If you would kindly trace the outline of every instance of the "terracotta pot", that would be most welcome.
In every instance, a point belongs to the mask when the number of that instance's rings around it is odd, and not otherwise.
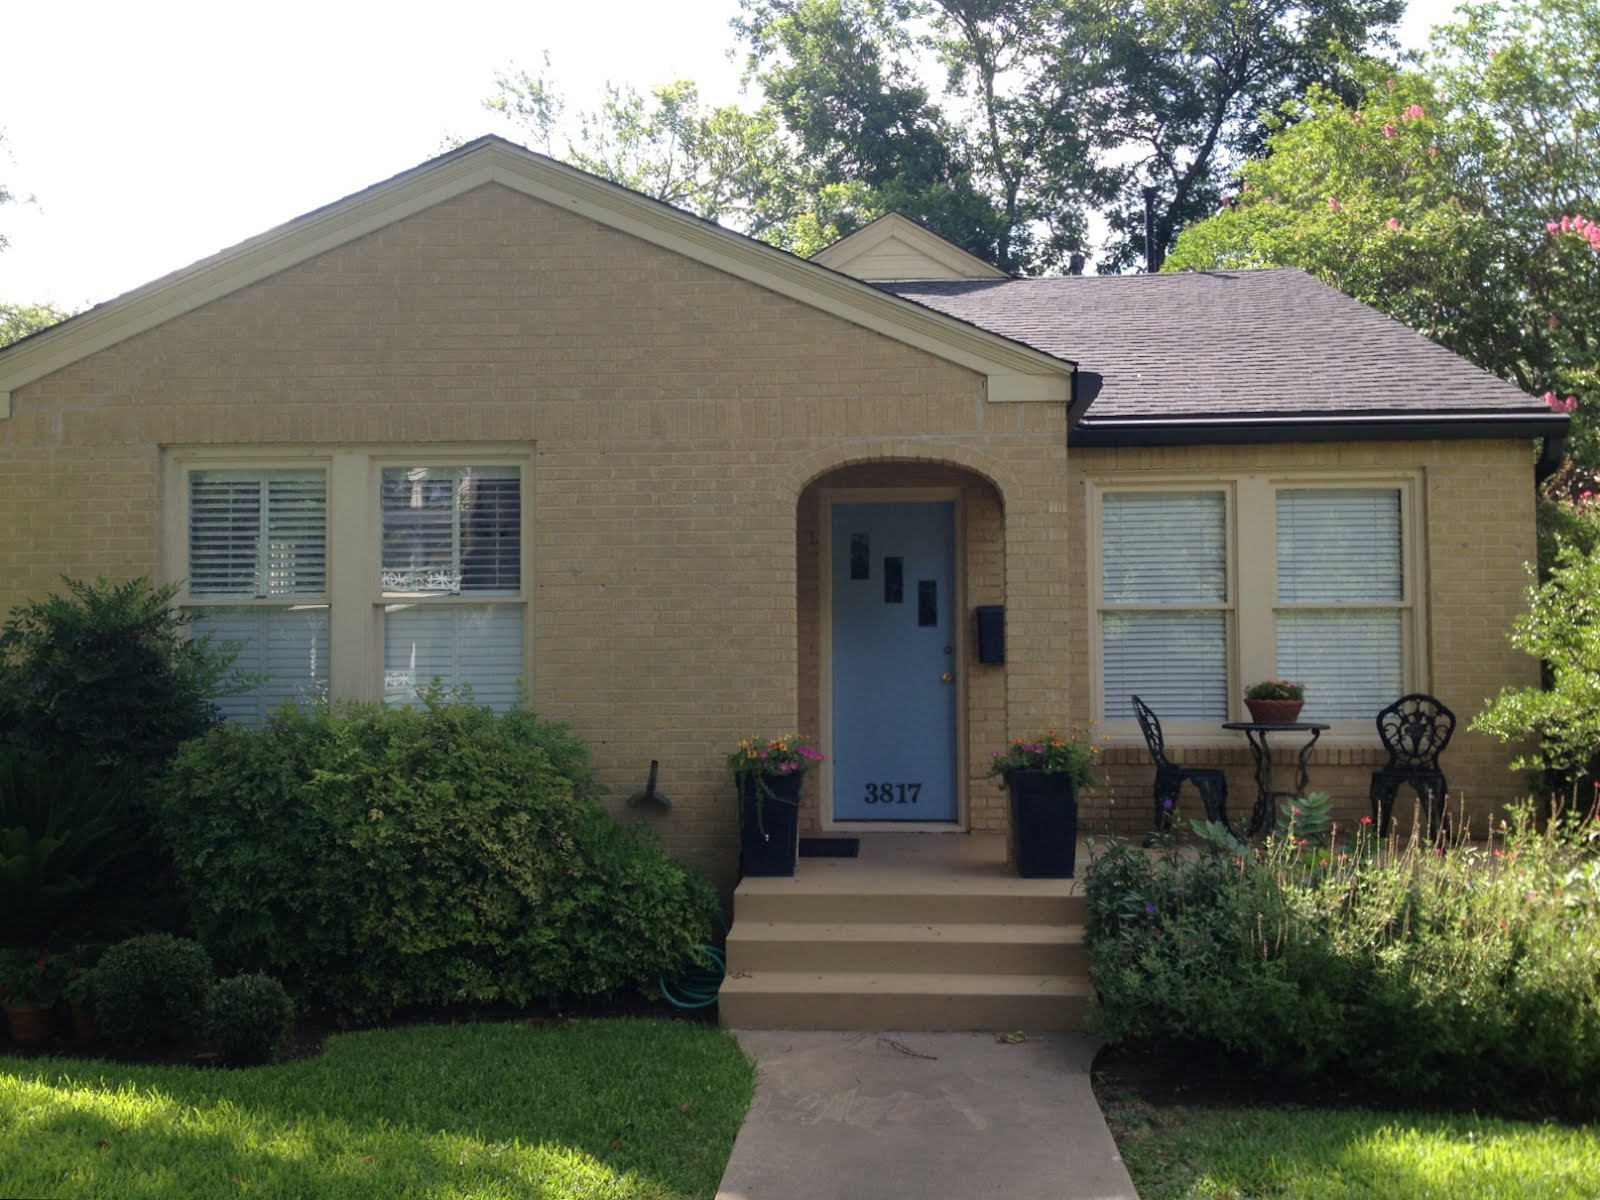
[[[1253,721],[1259,724],[1290,724],[1297,723],[1304,700],[1268,700],[1246,699],[1245,703],[1251,714]]]
[[[6,1007],[5,1014],[12,1039],[19,1044],[31,1044],[45,1040],[52,1034],[54,1025],[53,1010],[32,1005]]]

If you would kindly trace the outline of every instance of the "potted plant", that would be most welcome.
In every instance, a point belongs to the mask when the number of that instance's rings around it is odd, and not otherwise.
[[[1077,795],[1079,788],[1095,785],[1094,768],[1098,756],[1096,748],[1083,737],[1062,737],[1052,730],[1039,737],[1014,739],[1004,752],[994,751],[990,771],[1010,793],[1011,818],[1019,876],[1026,878],[1070,878],[1074,875],[1077,834]]]
[[[799,800],[805,770],[824,757],[802,736],[793,734],[773,739],[748,738],[727,758],[728,769],[738,791],[740,807],[741,852],[740,856],[741,874],[755,876],[793,876],[796,862]]]
[[[20,1044],[30,1044],[45,1040],[54,1030],[54,1010],[62,995],[64,965],[59,956],[52,956],[48,950],[27,950],[15,949],[6,953],[0,972],[0,996],[12,1040]]]
[[[1292,724],[1296,722],[1304,702],[1304,685],[1284,680],[1268,679],[1250,685],[1244,692],[1244,700],[1254,722],[1261,724]]]

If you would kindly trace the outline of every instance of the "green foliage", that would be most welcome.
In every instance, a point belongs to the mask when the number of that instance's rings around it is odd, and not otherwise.
[[[1085,878],[1093,978],[1100,997],[1100,1032],[1111,1041],[1148,1039],[1205,1048],[1236,1060],[1245,1069],[1301,1079],[1330,1075],[1418,1100],[1553,1109],[1592,1120],[1600,1111],[1600,892],[1594,885],[1600,837],[1592,828],[1564,819],[1539,832],[1524,813],[1483,848],[1462,846],[1439,856],[1417,845],[1379,847],[1364,832],[1354,840],[1309,850],[1285,839],[1240,856],[1208,848],[1197,858],[1146,855],[1122,845],[1092,861]]]
[[[43,943],[61,934],[114,930],[129,915],[130,877],[148,858],[124,787],[82,755],[59,759],[40,754],[25,754],[0,748],[0,944]]]
[[[448,1196],[468,1200],[704,1200],[714,1195],[752,1094],[755,1070],[731,1035],[715,1026],[679,1021],[587,1020],[573,1023],[424,1025],[335,1036],[320,1056],[254,1070],[226,1071],[67,1060],[45,1057],[0,1059],[0,1195],[180,1200],[231,1195],[356,1200]]]
[[[1546,580],[1529,589],[1530,611],[1516,619],[1511,636],[1513,645],[1544,663],[1548,688],[1504,688],[1470,726],[1510,742],[1534,741],[1535,745],[1513,760],[1513,768],[1545,771],[1565,781],[1593,772],[1600,747],[1600,549],[1583,553],[1575,547],[1561,547]]]
[[[1007,786],[1012,772],[1020,770],[1034,770],[1071,775],[1079,788],[1097,786],[1095,768],[1098,761],[1098,748],[1083,734],[1063,738],[1053,729],[1042,735],[1013,739],[1003,752],[993,752],[988,773],[998,778],[1002,788]]]
[[[615,824],[597,805],[586,753],[570,730],[516,710],[499,717],[486,709],[428,698],[419,710],[360,705],[313,711],[281,710],[259,730],[225,726],[183,748],[169,776],[159,823],[190,899],[197,934],[230,969],[266,971],[282,979],[297,998],[368,1017],[406,1006],[482,1001],[532,1002],[541,998],[651,987],[659,975],[675,975],[708,939],[715,900],[708,886],[642,837]]]
[[[1242,694],[1246,700],[1304,700],[1304,685],[1286,680],[1266,679],[1249,685]]]
[[[64,320],[73,314],[52,304],[21,305],[0,303],[0,348]],[[3,203],[3,193],[0,193],[0,203]],[[4,244],[0,238],[0,249]]]
[[[118,583],[65,580],[67,596],[53,594],[15,609],[0,628],[0,744],[43,753],[90,755],[102,768],[148,775],[170,759],[180,743],[210,729],[218,720],[211,698],[242,685],[229,673],[234,656],[202,638],[191,640],[183,634],[187,619],[171,607],[177,586],[155,587],[145,578]]]
[[[30,1005],[47,1008],[56,1004],[64,995],[71,970],[69,960],[42,948],[8,948],[0,951],[0,1003],[8,1007]]]
[[[211,960],[204,948],[195,941],[166,934],[151,934],[133,938],[109,948],[89,974],[89,985],[95,1001],[97,1019],[103,1032],[110,1038],[139,1045],[185,1036],[197,1031],[213,976]]]
[[[270,1062],[276,1059],[293,1021],[294,1005],[281,984],[264,974],[244,974],[214,983],[207,995],[204,1020],[204,1035],[226,1061],[242,1064]]]

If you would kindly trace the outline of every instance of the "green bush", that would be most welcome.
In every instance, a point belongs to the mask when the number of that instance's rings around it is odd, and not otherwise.
[[[264,974],[244,974],[215,983],[207,996],[204,1027],[206,1037],[226,1061],[242,1064],[270,1062],[276,1059],[293,1021],[294,1005],[281,984]]]
[[[1256,1070],[1289,1077],[1329,1076],[1416,1100],[1513,1108],[1546,1107],[1591,1119],[1600,1113],[1600,848],[1593,827],[1562,819],[1541,832],[1523,812],[1486,847],[1461,846],[1440,856],[1419,846],[1380,847],[1364,836],[1315,848],[1280,841],[1242,854],[1208,847],[1198,859],[1145,855],[1124,846],[1096,858],[1085,873],[1093,979],[1099,995],[1098,1031],[1109,1041],[1167,1041],[1210,1050]]]
[[[171,607],[177,587],[156,588],[142,578],[120,584],[64,580],[68,596],[52,595],[16,608],[0,628],[0,742],[15,748],[51,754],[86,754],[104,768],[144,776],[166,764],[181,743],[205,732],[220,719],[211,700],[245,682],[229,672],[235,656],[203,639],[185,637],[186,618]]]
[[[66,935],[126,930],[132,876],[145,855],[138,824],[122,786],[103,775],[85,755],[62,758],[0,750],[0,938],[6,945],[46,944]]]
[[[308,711],[283,709],[258,730],[226,726],[183,748],[170,773],[159,822],[189,897],[196,933],[230,969],[267,972],[281,979],[297,999],[369,1018],[408,1006],[495,1001],[525,1004],[537,999],[653,987],[658,975],[677,973],[709,937],[716,902],[708,886],[643,837],[619,827],[596,803],[587,751],[569,730],[517,710],[499,717],[486,709],[432,699],[419,710],[363,705]]]
[[[211,961],[204,948],[195,941],[166,934],[151,934],[129,939],[108,949],[89,974],[89,987],[95,999],[95,1010],[101,1029],[110,1038],[141,1045],[189,1035],[197,1031],[213,976]]]

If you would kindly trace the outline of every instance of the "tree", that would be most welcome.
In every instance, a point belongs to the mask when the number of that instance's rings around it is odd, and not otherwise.
[[[1433,72],[1374,77],[1359,108],[1316,88],[1267,137],[1268,156],[1243,168],[1241,190],[1216,215],[1184,232],[1167,264],[1168,270],[1298,265],[1574,416],[1572,444],[1576,466],[1561,482],[1573,495],[1597,489],[1594,474],[1600,458],[1600,255],[1588,237],[1585,213],[1600,215],[1600,160],[1588,146],[1600,116],[1600,18],[1581,0],[1517,1],[1505,7],[1464,8],[1460,23],[1442,32],[1431,57]]]
[[[15,305],[0,303],[0,348],[24,337],[62,321],[72,314],[68,311],[47,302],[34,305]]]

